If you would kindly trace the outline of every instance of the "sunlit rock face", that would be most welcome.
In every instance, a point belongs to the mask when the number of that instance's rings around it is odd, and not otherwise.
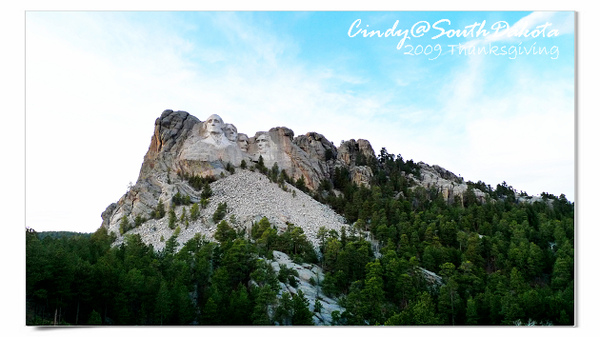
[[[337,149],[323,135],[311,133],[294,138],[294,131],[285,127],[277,127],[264,131],[255,132],[252,137],[240,132],[235,125],[215,114],[209,115],[204,122],[184,111],[165,110],[155,122],[154,131],[148,151],[145,156],[137,183],[116,203],[103,212],[103,226],[115,229],[117,224],[123,216],[134,218],[137,214],[148,219],[160,200],[168,207],[172,196],[178,193],[190,196],[192,200],[200,200],[200,195],[187,184],[186,177],[196,176],[220,178],[231,174],[228,168],[240,169],[243,160],[248,167],[257,164],[262,156],[263,164],[270,169],[276,164],[280,171],[285,170],[287,175],[294,180],[304,179],[306,187],[310,190],[317,189],[322,180],[331,179],[336,162]]]
[[[231,124],[224,124],[220,116],[216,115],[211,115],[205,122],[197,123],[192,129],[184,143],[183,147],[178,156],[177,168],[181,171],[191,175],[203,176],[220,174],[224,169],[223,163],[229,163],[235,166],[239,166],[245,157],[237,141],[237,129]]]
[[[321,146],[319,142],[303,148],[297,144],[297,139],[301,139],[306,136],[301,136],[294,138],[294,133],[291,129],[284,127],[276,127],[266,131],[262,131],[258,132],[249,140],[248,153],[253,162],[258,162],[261,156],[266,167],[270,168],[277,163],[278,169],[286,171],[287,175],[296,180],[302,177],[305,181],[307,187],[312,190],[317,188],[322,180],[330,178],[332,174],[329,166],[319,158],[316,148]]]
[[[370,186],[370,181],[373,175],[372,169],[368,165],[368,163],[376,159],[375,153],[370,144],[367,140],[360,139],[356,141],[352,138],[351,140],[343,142],[340,146],[337,153],[338,161],[341,166],[346,166],[349,168],[351,176],[351,181],[359,185]]]
[[[420,161],[418,164],[419,168],[420,166],[421,178],[418,185],[428,189],[434,189],[441,193],[443,199],[451,203],[455,203],[464,204],[464,196],[468,189],[468,186],[463,179],[457,176],[453,173],[437,165],[431,166]],[[486,194],[478,189],[473,189],[474,195],[479,202],[484,202],[485,200]]]
[[[221,179],[240,171],[243,163],[249,169],[262,161],[268,170],[277,165],[279,172],[285,170],[286,174],[295,181],[303,179],[308,190],[316,191],[324,180],[331,183],[337,169],[348,173],[348,179],[358,185],[370,186],[374,173],[372,169],[377,163],[377,158],[370,142],[364,139],[343,141],[338,148],[321,134],[313,132],[297,136],[288,127],[274,127],[264,131],[255,131],[250,138],[248,133],[243,133],[232,123],[215,114],[210,114],[204,122],[184,111],[165,110],[155,122],[149,148],[144,158],[137,182],[115,203],[111,204],[102,214],[102,226],[118,233],[118,224],[124,216],[132,223],[136,217],[150,219],[160,200],[168,210],[174,195],[178,193],[189,197],[192,202],[199,202],[202,195],[187,182],[189,178],[195,176]],[[421,178],[407,177],[413,180],[413,185],[439,189],[443,197],[450,202],[457,198],[461,199],[467,188],[466,184],[452,173],[440,167],[420,163]],[[476,197],[483,201],[485,195],[477,189]]]

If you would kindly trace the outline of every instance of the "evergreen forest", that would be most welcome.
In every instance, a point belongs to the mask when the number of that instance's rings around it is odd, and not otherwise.
[[[157,252],[137,235],[125,234],[125,244],[113,247],[114,235],[101,228],[92,234],[59,233],[39,233],[26,229],[26,324],[34,325],[313,325],[317,305],[311,310],[303,293],[281,293],[280,282],[294,283],[294,276],[284,269],[276,273],[268,262],[275,250],[288,254],[295,262],[318,264],[325,273],[320,286],[324,294],[338,300],[342,310],[332,313],[331,325],[575,325],[574,280],[574,204],[564,197],[543,193],[541,201],[523,202],[528,196],[505,183],[493,187],[482,182],[468,182],[469,188],[462,200],[448,203],[438,190],[416,186],[407,176],[419,177],[419,166],[389,153],[384,148],[375,159],[358,158],[374,172],[370,188],[351,183],[349,172],[337,168],[332,179],[323,181],[316,191],[307,191],[303,181],[294,181],[277,168],[255,167],[283,187],[282,179],[296,186],[345,217],[349,226],[340,232],[319,228],[317,247],[311,244],[301,228],[289,223],[286,231],[278,231],[265,217],[246,231],[234,229],[220,214],[215,240],[197,236],[179,248],[175,236],[166,239],[166,249]],[[478,200],[473,192],[475,188],[487,193],[486,201]],[[427,271],[438,276],[431,280]]]

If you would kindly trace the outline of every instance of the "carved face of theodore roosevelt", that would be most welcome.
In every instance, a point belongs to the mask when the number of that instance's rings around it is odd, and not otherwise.
[[[248,148],[248,136],[244,134],[238,134],[238,138],[237,141],[238,145],[243,152],[247,152]]]

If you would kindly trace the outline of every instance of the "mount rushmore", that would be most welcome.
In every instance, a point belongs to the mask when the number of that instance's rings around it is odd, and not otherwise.
[[[102,226],[119,236],[119,222],[126,216],[132,223],[134,218],[150,219],[159,202],[170,208],[172,198],[177,194],[188,196],[192,202],[200,202],[200,193],[193,188],[184,177],[209,177],[214,180],[225,178],[240,173],[243,166],[251,168],[261,162],[267,168],[277,167],[295,181],[303,178],[307,191],[315,191],[323,181],[332,181],[336,169],[346,169],[352,182],[368,186],[373,174],[371,168],[365,163],[377,158],[369,141],[360,139],[344,141],[337,147],[320,133],[312,132],[297,136],[288,127],[275,127],[265,131],[258,131],[252,136],[239,132],[235,125],[226,122],[219,116],[213,113],[204,122],[184,111],[165,110],[156,120],[149,148],[144,158],[138,179],[118,201],[109,205],[102,214]],[[436,188],[448,202],[460,201],[468,186],[461,178],[441,167],[418,163],[420,176],[407,175],[414,185],[428,188]],[[250,226],[262,210],[257,206],[255,216],[247,215],[240,226]],[[317,227],[331,225],[339,226],[338,220],[328,224],[312,223]],[[476,189],[475,193],[478,199],[485,199],[485,194]],[[245,185],[238,188],[253,188]],[[285,216],[275,215],[285,220]],[[151,224],[155,230],[157,224]]]

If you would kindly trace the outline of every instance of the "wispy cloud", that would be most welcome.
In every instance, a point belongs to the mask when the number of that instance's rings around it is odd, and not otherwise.
[[[500,23],[488,23],[486,29],[489,35],[472,39],[463,44],[467,48],[476,47],[484,44],[505,41],[523,41],[540,38],[544,38],[552,33],[553,36],[557,34],[559,35],[572,34],[574,31],[574,16],[573,12],[534,12],[520,19],[516,23],[505,22],[494,29],[491,25]]]
[[[564,112],[572,101],[572,88],[567,81],[527,70],[529,62],[521,68],[498,66],[497,59],[470,56],[442,67],[431,61],[420,63],[391,51],[333,50],[326,59],[304,59],[302,39],[295,39],[270,20],[269,13],[173,13],[35,13],[27,18],[27,120],[28,210],[37,210],[27,217],[34,227],[48,220],[44,215],[58,207],[47,200],[65,200],[76,189],[72,182],[85,182],[92,193],[84,200],[72,201],[73,215],[61,221],[72,229],[83,223],[91,230],[97,228],[103,208],[125,191],[128,182],[136,180],[143,155],[147,150],[154,122],[162,110],[167,108],[186,110],[202,120],[214,112],[237,126],[239,131],[250,134],[276,126],[288,126],[298,134],[313,131],[320,132],[335,143],[352,138],[369,138],[376,152],[383,146],[405,158],[444,166],[473,180],[481,179],[494,185],[497,176],[489,175],[480,168],[502,167],[499,177],[518,186],[520,177],[505,164],[510,153],[500,143],[515,151],[511,159],[526,162],[529,168],[546,162],[552,148],[568,153],[570,142],[561,140],[570,120]],[[534,144],[536,155],[524,158],[522,148]],[[528,16],[530,22],[543,22],[544,16]],[[319,39],[318,35],[307,35],[306,40]],[[47,165],[59,161],[60,165]]]
[[[484,180],[488,183],[495,184],[504,180],[531,193],[542,193],[552,181],[559,182],[561,187],[555,189],[572,196],[574,192],[573,188],[574,152],[574,94],[572,74],[557,71],[564,63],[543,61],[546,68],[540,68],[535,59],[524,57],[518,61],[500,60],[491,55],[475,54],[464,58],[464,62],[452,70],[442,91],[441,102],[445,102],[441,108],[444,127],[439,130],[441,137],[455,137],[456,141],[450,144],[462,144],[459,148],[437,153],[441,161],[453,166],[447,168],[461,172],[470,180]],[[572,13],[535,12],[517,21],[512,27],[517,30],[530,29],[551,22],[553,28],[559,27],[561,35],[574,31],[568,25]],[[507,42],[516,40],[506,35],[498,36],[492,34],[484,38],[474,39],[466,43],[467,48],[491,43]],[[429,148],[429,152],[436,153],[435,149]],[[548,172],[551,166],[555,172]]]
[[[246,20],[247,14],[219,13],[215,19],[218,34],[229,36],[228,43],[209,44],[156,30],[153,22],[145,25],[124,15],[64,15],[60,18],[32,15],[28,18],[27,41],[27,81],[28,209],[37,211],[28,216],[32,226],[39,226],[52,220],[42,216],[55,206],[47,200],[67,199],[69,195],[61,195],[65,184],[86,181],[87,189],[94,192],[82,203],[73,207],[79,211],[62,224],[74,230],[81,222],[95,229],[100,222],[99,214],[124,191],[129,181],[135,181],[144,154],[147,149],[155,118],[166,108],[186,110],[202,119],[213,113],[221,114],[228,122],[235,123],[240,131],[251,134],[275,126],[290,126],[298,133],[318,131],[335,141],[349,138],[347,134],[356,134],[358,139],[365,116],[384,108],[386,101],[375,96],[332,90],[331,83],[361,83],[361,78],[332,70],[322,74],[321,67],[308,67],[287,52],[295,48],[293,42],[282,40],[276,33],[261,29]],[[45,165],[58,159],[60,166]]]

